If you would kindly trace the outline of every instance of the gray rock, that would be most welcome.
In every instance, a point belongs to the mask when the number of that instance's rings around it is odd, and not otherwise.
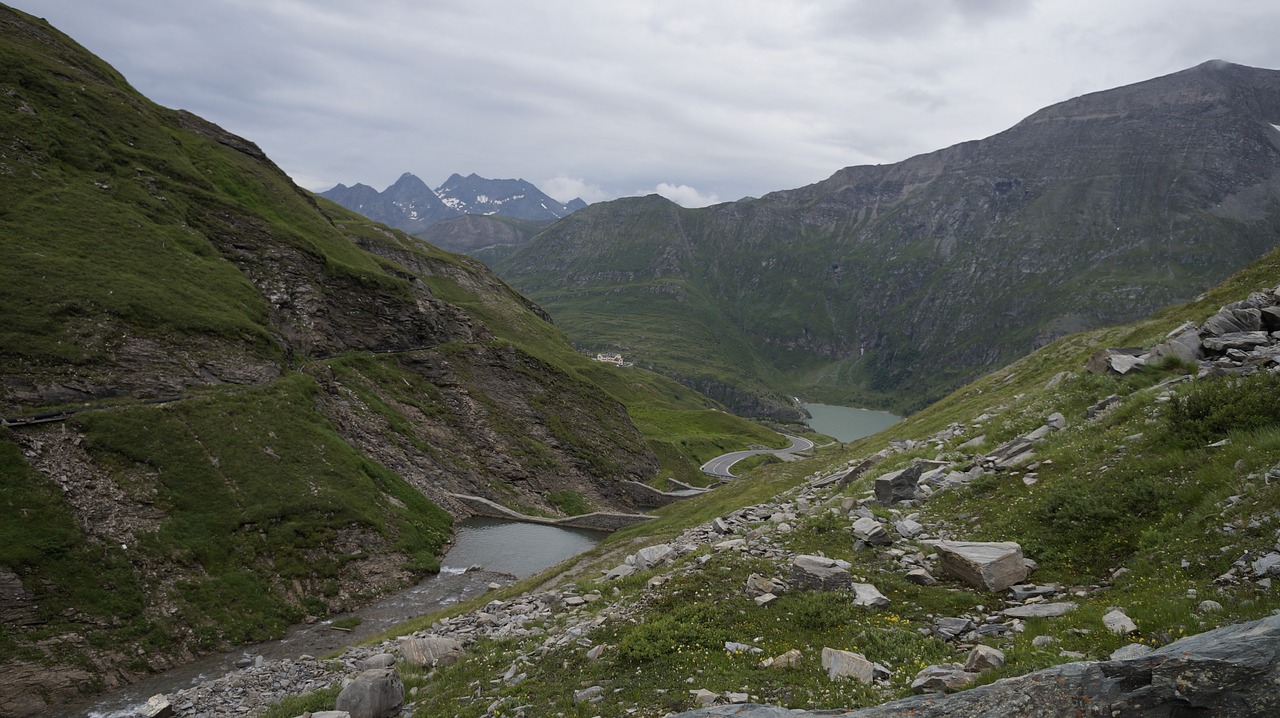
[[[359,663],[359,667],[363,670],[367,670],[381,668],[391,668],[396,662],[396,657],[389,653],[378,653],[364,659]]]
[[[603,698],[604,690],[603,686],[598,685],[594,685],[579,691],[575,691],[572,699],[575,704],[587,702],[594,703],[601,701]]]
[[[310,713],[310,718],[351,718],[351,714],[346,711],[319,711]],[[303,718],[303,716],[299,716],[298,718]]]
[[[1252,563],[1252,568],[1255,576],[1259,577],[1273,575],[1280,575],[1280,553],[1275,552],[1271,552]]]
[[[911,689],[916,693],[931,692],[951,692],[964,689],[977,678],[977,674],[965,671],[963,666],[954,663],[929,666],[920,671],[911,684]]]
[[[935,620],[933,627],[933,632],[940,638],[944,640],[952,640],[973,629],[974,625],[972,621],[966,618],[952,617],[944,617]]]
[[[1204,600],[1199,603],[1197,607],[1197,611],[1202,613],[1217,612],[1221,612],[1223,609],[1223,605],[1217,601],[1211,600]]]
[[[797,588],[802,589],[826,591],[848,590],[853,583],[849,571],[851,565],[845,561],[810,555],[799,555],[792,560],[791,575],[792,584]]]
[[[1107,629],[1113,633],[1124,635],[1131,633],[1137,632],[1138,628],[1131,618],[1127,616],[1124,612],[1118,609],[1113,609],[1103,616],[1102,620]]]
[[[1025,601],[1030,598],[1053,595],[1058,592],[1058,587],[1050,585],[1020,585],[1012,585],[1009,590],[1013,599],[1017,601]]]
[[[1260,308],[1260,317],[1263,325],[1263,329],[1270,332],[1280,331],[1280,307],[1275,306]]]
[[[1095,374],[1103,374],[1111,372],[1120,373],[1125,373],[1141,363],[1137,358],[1144,354],[1144,350],[1138,347],[1110,347],[1097,350],[1089,359],[1086,364],[1086,371]]]
[[[1005,664],[1006,658],[1003,652],[995,648],[981,644],[974,647],[970,652],[965,663],[964,670],[968,672],[979,673],[986,670],[1000,668]]]
[[[974,587],[994,592],[1000,592],[1026,579],[1028,572],[1019,544],[1012,542],[963,542],[941,541],[934,546],[941,560],[941,567],[943,571],[964,581]]]
[[[875,497],[877,501],[883,504],[893,504],[916,499],[918,495],[917,483],[925,468],[923,464],[916,463],[904,469],[888,473],[876,478],[874,485]]]
[[[1248,351],[1256,347],[1271,344],[1272,340],[1268,332],[1258,331],[1230,333],[1214,337],[1207,337],[1202,340],[1202,345],[1206,350],[1220,353],[1233,349]]]
[[[405,662],[413,666],[428,668],[448,666],[456,662],[463,653],[462,644],[456,639],[439,636],[428,636],[417,638],[411,638],[400,641],[398,647],[401,655]]]
[[[922,586],[931,586],[937,583],[936,579],[931,575],[929,571],[923,568],[917,568],[908,572],[904,577],[908,582]]]
[[[676,551],[671,545],[663,543],[643,548],[636,552],[634,565],[637,570],[642,571],[657,567],[669,562],[677,556]]]
[[[149,698],[139,711],[142,718],[171,718],[175,715],[175,711],[167,697],[163,694],[156,694]]]
[[[1275,690],[1280,678],[1280,617],[1272,616],[1250,623],[1235,625],[1182,639],[1139,658],[1104,662],[1089,661],[1063,664],[1023,676],[1006,679],[944,697],[916,696],[868,708],[839,713],[844,718],[973,718],[980,716],[1034,716],[1038,718],[1079,718],[1081,706],[1089,706],[1089,715],[1155,718],[1184,715],[1199,718],[1267,718],[1280,714],[1280,691]],[[696,711],[682,714],[677,718],[706,718],[736,716],[740,718],[814,718],[831,712],[797,712],[773,706],[734,706],[729,710]]]
[[[839,678],[852,678],[864,684],[870,684],[874,679],[874,664],[861,654],[848,651],[824,647],[821,656],[822,668],[827,671],[830,681]]]
[[[1210,337],[1215,337],[1227,334],[1257,331],[1262,329],[1262,321],[1261,312],[1257,309],[1240,309],[1224,308],[1204,322],[1201,328],[1201,334]]]
[[[890,600],[881,593],[874,585],[866,583],[851,583],[850,587],[854,594],[854,604],[858,606],[863,606],[877,608],[882,608],[886,607],[890,604]]]
[[[348,712],[352,718],[388,718],[398,713],[400,707],[404,702],[404,686],[398,673],[393,669],[372,669],[362,673],[339,693],[335,705],[336,710]]]
[[[1110,654],[1109,658],[1114,661],[1131,659],[1140,657],[1152,652],[1154,650],[1149,646],[1137,643],[1131,643],[1117,649]]]
[[[892,538],[880,522],[874,519],[864,517],[856,520],[851,527],[855,538],[872,545],[887,545],[892,543]]]
[[[1170,339],[1152,348],[1148,361],[1152,364],[1157,364],[1170,357],[1174,357],[1188,363],[1198,362],[1204,355],[1199,333],[1196,329],[1192,328],[1183,331]]]
[[[1077,608],[1077,603],[1070,601],[1062,602],[1044,602],[1024,605],[1003,610],[1001,614],[1008,617],[1017,618],[1059,617]]]
[[[925,528],[918,521],[908,518],[893,522],[894,530],[904,539],[910,539],[914,538],[922,533]]]

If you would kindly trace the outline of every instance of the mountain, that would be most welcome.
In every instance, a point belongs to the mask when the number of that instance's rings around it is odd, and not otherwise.
[[[120,74],[42,20],[0,5],[0,82],[7,111],[0,114],[6,149],[0,165],[0,532],[0,716],[21,715],[219,650],[280,635],[289,625],[346,610],[435,571],[454,518],[470,515],[457,494],[483,497],[516,510],[553,517],[586,510],[636,511],[629,483],[689,477],[724,445],[785,444],[783,436],[723,413],[722,407],[666,379],[639,370],[622,372],[579,355],[541,311],[474,260],[444,252],[300,189],[253,143],[190,113],[159,107],[136,92]]]
[[[499,215],[523,220],[542,221],[559,219],[587,205],[579,198],[567,203],[560,203],[543,193],[530,183],[521,179],[489,180],[473,174],[466,177],[455,174],[433,191],[418,177],[406,172],[396,182],[380,193],[368,186],[359,183],[350,187],[340,184],[320,195],[374,220],[415,235],[423,232],[439,221],[464,215]]]
[[[366,185],[358,183],[350,188],[340,184],[320,195],[373,220],[410,233],[420,232],[440,220],[457,216],[460,212],[447,204],[420,179],[409,173],[404,173],[398,180],[381,193]]]
[[[493,266],[499,275],[547,309],[575,343],[594,349],[619,349],[639,364],[662,371],[741,411],[786,414],[792,397],[913,410],[1061,335],[1134,319],[1162,306],[1189,299],[1280,242],[1280,73],[1215,61],[1147,82],[1083,96],[1041,110],[1002,133],[887,165],[849,167],[814,185],[691,211],[654,196],[595,204],[566,218]]]
[[[561,203],[549,197],[532,184],[522,179],[507,179],[491,180],[480,177],[473,173],[465,177],[455,174],[451,175],[435,192],[445,204],[463,213],[487,215],[495,214],[533,221],[558,219],[586,206],[583,200],[576,198],[568,203]]]
[[[488,262],[497,257],[504,256],[527,242],[550,225],[550,221],[523,220],[501,215],[464,214],[460,216],[442,220],[419,232],[415,236],[430,244],[452,252],[462,253]]]

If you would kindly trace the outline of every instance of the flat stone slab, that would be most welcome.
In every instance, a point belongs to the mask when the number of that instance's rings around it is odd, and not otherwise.
[[[1056,617],[1064,615],[1079,606],[1076,602],[1060,602],[1034,603],[1003,610],[1001,614],[1008,617],[1019,618]]]

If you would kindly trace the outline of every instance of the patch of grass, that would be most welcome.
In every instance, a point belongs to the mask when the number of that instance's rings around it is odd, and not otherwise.
[[[589,513],[594,510],[579,492],[568,490],[548,492],[547,496],[548,500],[565,515],[574,516]]]

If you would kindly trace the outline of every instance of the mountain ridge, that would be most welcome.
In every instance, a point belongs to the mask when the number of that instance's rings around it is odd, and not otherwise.
[[[411,172],[405,172],[391,185],[381,192],[359,182],[349,187],[341,183],[319,195],[383,224],[417,235],[426,231],[437,222],[467,215],[498,215],[526,221],[547,221],[559,219],[587,205],[579,198],[563,203],[555,201],[525,179],[487,179],[472,173],[465,177],[455,172],[434,190]]]
[[[789,397],[910,410],[1063,334],[1122,321],[1193,296],[1277,244],[1280,233],[1280,95],[1280,73],[1215,61],[1153,80],[1073,98],[1037,112],[1003,132],[886,165],[848,167],[813,185],[696,210],[668,207],[653,197],[598,203],[549,227],[539,237],[492,264],[500,276],[544,306],[577,344],[619,350],[686,383],[754,395],[779,414],[788,411]],[[671,325],[706,326],[699,334],[736,344],[739,357],[680,335]]]

